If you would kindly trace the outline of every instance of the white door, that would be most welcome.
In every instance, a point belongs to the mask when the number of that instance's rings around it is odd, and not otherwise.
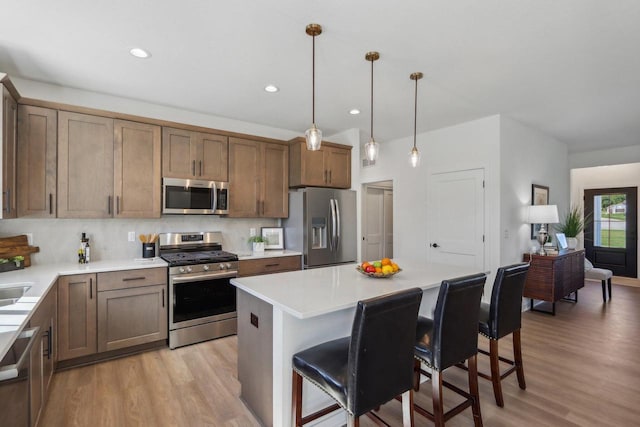
[[[432,187],[429,198],[429,259],[433,262],[472,267],[484,270],[484,169],[474,169],[476,170],[459,171],[436,174],[431,175]]]
[[[384,243],[384,190],[367,186],[365,193],[365,226],[364,253],[363,260],[379,260],[383,257]]]
[[[384,240],[385,244],[384,247],[383,257],[393,258],[393,190],[385,189],[383,194],[384,230]]]

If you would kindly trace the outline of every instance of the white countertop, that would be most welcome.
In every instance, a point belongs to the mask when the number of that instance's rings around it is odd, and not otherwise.
[[[404,263],[400,260],[396,260],[402,271],[389,278],[372,278],[359,273],[356,269],[357,264],[352,264],[250,277],[234,278],[230,282],[240,289],[284,311],[297,318],[305,319],[356,306],[358,301],[414,287],[425,289],[440,286],[442,278],[452,278],[480,272],[475,269],[467,267],[411,262]]]
[[[243,252],[236,253],[240,261],[245,260],[259,259],[266,258],[278,257],[297,256],[302,256],[302,253],[300,252],[289,250],[266,250],[263,252]]]
[[[59,276],[138,269],[161,267],[167,267],[167,263],[159,258],[146,259],[110,260],[98,261],[87,264],[70,263],[66,264],[50,264],[36,265],[19,270],[0,273],[0,289],[9,287],[24,286],[30,287],[23,297],[18,300],[16,304],[0,307],[0,360],[2,359],[15,340],[19,333],[26,325],[39,304],[40,300],[55,282]]]

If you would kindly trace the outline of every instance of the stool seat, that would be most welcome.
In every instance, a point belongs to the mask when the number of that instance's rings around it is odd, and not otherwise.
[[[603,301],[607,300],[606,290],[608,286],[609,298],[610,300],[612,296],[611,281],[613,274],[611,270],[600,268],[596,268],[589,260],[585,258],[585,270],[584,274],[586,280],[597,280],[601,281],[602,289]]]

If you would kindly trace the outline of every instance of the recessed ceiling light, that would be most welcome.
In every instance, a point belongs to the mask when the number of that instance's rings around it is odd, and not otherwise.
[[[147,51],[141,48],[133,48],[131,49],[130,50],[130,54],[138,58],[147,58],[151,56],[151,54]]]
[[[272,93],[278,92],[279,90],[280,89],[276,86],[272,84],[268,84],[270,85],[265,86],[264,90],[267,92]]]
[[[360,114],[360,110],[354,108],[349,111],[349,114],[353,115],[357,115]]]

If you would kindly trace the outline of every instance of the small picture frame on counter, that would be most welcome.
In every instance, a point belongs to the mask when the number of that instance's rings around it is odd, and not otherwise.
[[[276,249],[284,250],[284,236],[282,227],[261,227],[261,233],[262,237],[266,240],[265,245],[265,250]]]

